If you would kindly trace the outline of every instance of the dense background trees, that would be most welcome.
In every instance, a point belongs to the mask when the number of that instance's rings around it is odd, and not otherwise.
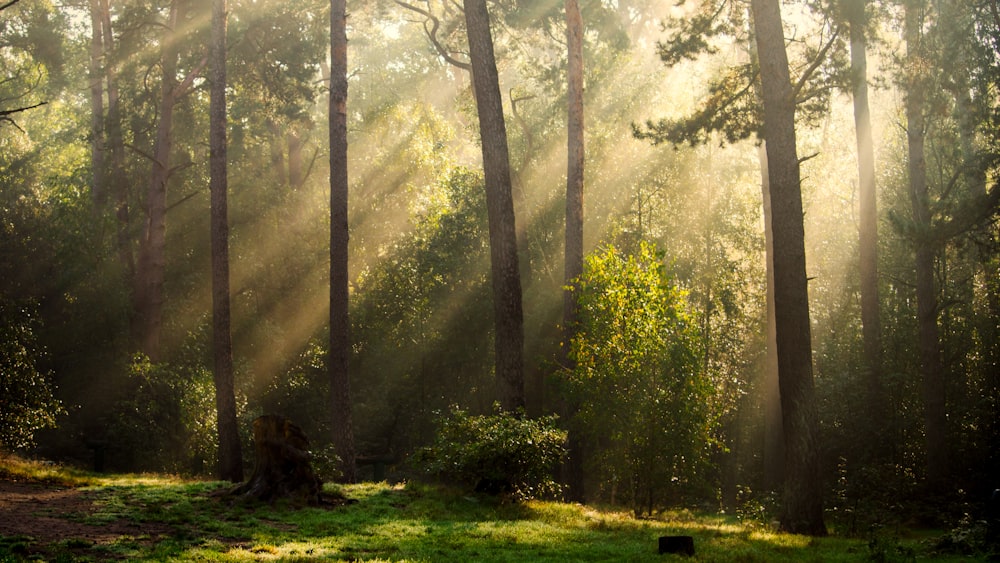
[[[506,0],[487,4],[508,149],[523,320],[524,413],[529,419],[560,412],[558,424],[581,437],[586,500],[622,502],[641,513],[694,502],[734,508],[778,486],[766,471],[767,265],[758,135],[762,132],[760,78],[776,47],[755,43],[748,2],[580,2],[582,67],[567,64],[567,3]],[[300,423],[320,456],[334,459],[333,369],[348,372],[354,449],[359,458],[401,461],[436,438],[437,416],[456,405],[471,416],[492,413],[498,393],[488,207],[475,90],[467,68],[466,18],[458,2],[348,2],[346,68],[330,59],[330,3],[228,0],[227,80],[230,287],[235,407],[244,442],[254,416],[277,411]],[[819,494],[827,507],[861,509],[873,520],[888,497],[922,515],[950,519],[947,507],[980,500],[1000,468],[998,415],[1000,339],[997,160],[998,27],[995,1],[941,4],[902,0],[897,3],[781,3],[790,84],[797,99],[795,157],[773,157],[800,166],[809,322],[792,351],[811,354],[816,397]],[[101,451],[109,468],[212,473],[218,457],[213,385],[210,155],[209,5],[189,0],[55,3],[21,0],[0,11],[0,298],[3,444],[89,465]],[[566,199],[569,83],[582,70],[586,127],[583,275],[567,285]],[[331,240],[330,173],[346,172],[347,252],[331,263]],[[867,91],[874,159],[857,155],[868,142],[856,131],[855,106]],[[331,159],[330,107],[343,117],[347,161]],[[330,329],[331,271],[351,329]],[[578,332],[564,332],[564,289],[580,302]],[[787,217],[782,196],[770,202],[777,219]],[[346,85],[352,94],[342,115],[337,101]],[[866,53],[868,80],[860,73],[859,48]],[[349,357],[330,354],[335,342]]]

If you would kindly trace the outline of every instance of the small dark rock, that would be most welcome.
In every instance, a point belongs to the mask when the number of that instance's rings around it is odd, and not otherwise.
[[[694,542],[692,536],[661,536],[659,539],[659,554],[680,554],[690,556],[695,554]]]

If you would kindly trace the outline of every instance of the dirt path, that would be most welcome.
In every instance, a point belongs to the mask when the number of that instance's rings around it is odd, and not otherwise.
[[[96,495],[91,491],[40,484],[15,482],[0,480],[0,537],[30,539],[33,551],[49,544],[71,539],[83,545],[99,545],[108,544],[123,537],[155,539],[172,533],[170,526],[154,523],[143,523],[121,520],[107,522],[97,525],[85,523],[86,517],[97,511],[94,502]]]

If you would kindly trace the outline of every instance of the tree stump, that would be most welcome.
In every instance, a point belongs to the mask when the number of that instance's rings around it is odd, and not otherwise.
[[[255,459],[254,470],[248,481],[233,490],[233,494],[268,502],[283,498],[289,498],[294,502],[312,506],[321,504],[322,482],[313,471],[310,464],[311,457],[308,440],[301,429],[285,417],[277,415],[265,415],[253,420],[253,432]]]

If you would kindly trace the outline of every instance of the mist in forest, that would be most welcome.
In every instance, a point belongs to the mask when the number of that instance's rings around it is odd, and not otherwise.
[[[558,425],[583,439],[585,500],[626,505],[640,515],[680,505],[732,509],[782,489],[779,409],[769,333],[761,68],[772,54],[758,51],[749,1],[582,0],[585,119],[584,273],[572,290],[581,312],[573,341],[567,341],[563,315],[567,164],[567,47],[564,2],[505,0],[488,3],[507,137],[523,308],[525,417],[559,414]],[[208,46],[211,16],[207,1],[19,1],[0,10],[0,220],[0,326],[6,390],[0,445],[89,468],[99,450],[105,469],[213,475],[218,459],[213,377]],[[899,501],[920,518],[936,511],[945,521],[962,502],[980,508],[997,484],[1000,327],[996,113],[1000,35],[993,0],[946,7],[917,0],[862,5],[862,25],[851,19],[852,2],[782,4],[789,69],[794,90],[820,479],[827,509]],[[408,460],[435,440],[443,418],[456,407],[475,415],[497,413],[494,314],[486,186],[464,15],[459,3],[433,0],[348,2],[347,103],[351,418],[356,455],[389,460],[399,480],[419,472]],[[226,58],[229,272],[235,396],[245,464],[251,464],[250,421],[263,414],[283,414],[302,426],[319,460],[332,455],[335,416],[330,407],[330,4],[308,1],[229,0]],[[867,227],[856,136],[858,83],[866,84],[873,144],[877,275],[877,353],[865,352],[860,231]],[[918,140],[926,179],[922,195],[912,184]],[[150,223],[163,217],[159,255]],[[858,46],[867,50],[866,75],[858,76]],[[164,191],[159,211],[151,204],[156,185]],[[941,365],[929,373],[927,350]],[[926,437],[942,435],[946,452]]]

